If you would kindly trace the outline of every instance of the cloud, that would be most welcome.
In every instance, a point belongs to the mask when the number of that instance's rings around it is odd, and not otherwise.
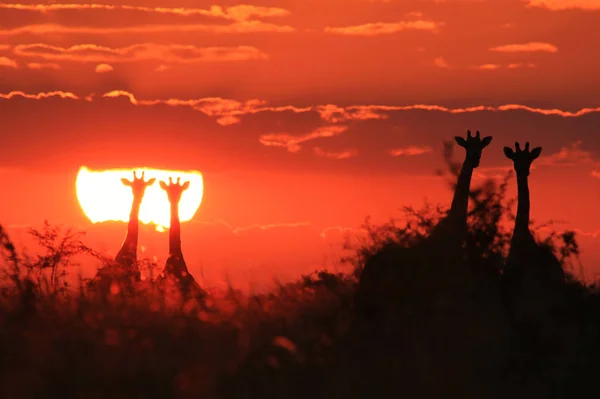
[[[76,34],[99,35],[126,34],[138,34],[161,33],[175,32],[182,33],[203,32],[219,34],[249,33],[256,32],[295,32],[294,28],[290,26],[284,26],[256,21],[239,21],[228,25],[208,24],[182,24],[160,25],[143,25],[116,27],[96,27],[74,26],[67,26],[56,24],[41,24],[27,25],[14,28],[0,30],[0,36],[13,36],[25,34],[39,35],[58,34]]]
[[[225,11],[226,18],[238,21],[241,21],[251,19],[253,17],[261,18],[270,17],[282,17],[290,15],[289,11],[285,9],[274,7],[264,7],[249,5],[236,5],[238,6],[227,7]]]
[[[28,68],[33,70],[50,69],[58,70],[62,68],[61,67],[60,65],[56,63],[40,63],[34,62],[32,63],[28,63],[27,66]]]
[[[538,7],[545,8],[552,11],[560,11],[576,9],[584,10],[588,11],[595,10],[600,10],[600,1],[596,0],[521,0],[527,2],[527,7]]]
[[[475,178],[487,180],[488,179],[502,179],[506,177],[507,173],[513,170],[513,166],[500,166],[496,167],[479,167],[474,170],[474,176]]]
[[[21,91],[13,91],[6,94],[0,93],[0,99],[8,100],[16,97],[20,97],[28,99],[39,100],[55,97],[59,97],[65,99],[77,100],[82,99],[73,93],[69,92],[61,91],[57,91],[47,92],[35,94],[28,94]]]
[[[524,68],[536,68],[537,66],[536,64],[532,63],[512,63],[507,65],[507,68],[511,69]]]
[[[428,146],[407,146],[409,147],[398,148],[392,149],[388,151],[389,155],[396,156],[416,156],[425,154],[433,152],[432,148]]]
[[[328,33],[353,36],[374,36],[390,34],[408,30],[420,30],[434,32],[438,32],[443,24],[438,22],[422,20],[415,20],[413,21],[402,21],[393,23],[379,22],[359,25],[340,27],[327,27],[323,30]]]
[[[320,114],[321,118],[331,123],[337,123],[350,120],[363,120],[382,119],[386,119],[388,115],[379,114],[370,108],[359,106],[343,108],[332,104],[325,105],[321,105],[316,107],[318,113]]]
[[[321,238],[326,238],[329,236],[333,236],[337,238],[346,238],[344,239],[353,238],[359,238],[356,236],[368,237],[369,231],[364,228],[344,226],[332,226],[324,228],[320,233]]]
[[[479,65],[477,68],[481,70],[495,70],[501,68],[502,66],[498,64],[481,64],[483,65]]]
[[[103,63],[112,63],[142,61],[160,61],[168,63],[188,63],[220,61],[262,60],[267,59],[267,55],[254,47],[248,46],[226,47],[206,47],[200,48],[192,45],[144,43],[118,48],[113,48],[92,44],[81,44],[68,47],[60,47],[47,44],[37,43],[15,46],[13,51],[17,56],[24,57],[40,58],[47,61],[59,61]]]
[[[95,69],[95,72],[100,73],[105,73],[113,71],[114,69],[111,65],[103,63],[104,64],[98,64]]]
[[[538,164],[543,165],[574,165],[583,162],[592,162],[592,157],[590,152],[582,149],[581,148],[582,141],[576,141],[568,146],[564,146],[556,153],[549,155],[540,157]]]
[[[244,115],[262,112],[278,112],[289,111],[299,113],[311,111],[312,107],[301,108],[293,106],[270,107],[265,105],[265,101],[256,99],[248,100],[244,102],[216,97],[212,97],[196,99],[189,99],[185,100],[172,98],[164,100],[139,100],[131,93],[126,91],[116,90],[111,92],[106,93],[101,97],[110,98],[126,97],[133,105],[148,106],[163,104],[173,106],[185,106],[190,107],[209,116],[218,116],[217,122],[222,125],[228,125],[239,122],[239,117]]]
[[[400,105],[355,105],[343,107],[331,104],[299,107],[293,105],[269,106],[265,100],[253,99],[242,101],[217,97],[210,97],[191,99],[170,98],[145,100],[136,98],[133,93],[122,90],[115,90],[101,95],[102,98],[124,98],[132,104],[138,106],[146,106],[165,105],[175,107],[188,107],[212,117],[216,117],[218,122],[224,124],[237,123],[243,115],[257,114],[263,112],[288,112],[299,113],[316,112],[324,120],[331,123],[336,123],[347,120],[387,119],[389,113],[394,112],[418,110],[454,114],[463,114],[481,112],[498,112],[521,111],[535,114],[568,118],[575,118],[594,113],[600,113],[600,107],[588,107],[573,111],[566,110],[532,107],[520,104],[507,104],[496,106],[481,105],[463,108],[451,108],[440,105],[424,104]],[[91,101],[97,96],[80,96],[70,92],[63,91],[43,92],[35,94],[18,91],[14,91],[4,94],[0,93],[0,99],[10,99],[16,97],[21,97],[34,100],[39,100],[51,97],[60,97],[65,99]]]
[[[169,14],[183,16],[201,16],[216,17],[236,21],[244,21],[252,18],[277,17],[287,16],[291,13],[285,9],[274,7],[265,7],[249,5],[240,5],[223,8],[219,6],[213,6],[209,9],[185,8],[147,7],[143,6],[121,5],[91,4],[0,4],[0,9],[12,9],[26,11],[45,13],[68,10],[103,10],[110,11],[117,10],[138,11],[146,13]]]
[[[3,56],[1,57],[0,58],[0,67],[17,68],[18,68],[18,65],[16,61]]]
[[[489,64],[484,64],[476,66],[475,69],[484,70],[496,70],[504,68],[510,69],[529,68],[536,68],[537,66],[536,64],[532,63],[519,63],[501,64],[497,64],[487,63]]]
[[[313,151],[317,156],[335,159],[338,160],[346,159],[358,156],[358,149],[344,149],[340,151],[327,151],[319,147],[313,147]]]
[[[211,226],[220,226],[224,227],[232,232],[233,234],[238,235],[241,233],[253,230],[259,230],[263,231],[273,229],[290,228],[299,227],[303,227],[312,226],[312,224],[308,222],[296,222],[280,223],[258,224],[253,224],[245,226],[240,226],[236,227],[232,225],[224,220],[215,220],[217,221],[203,222],[196,222],[197,224]]]
[[[339,135],[343,133],[347,130],[347,126],[336,125],[334,126],[327,126],[318,128],[309,133],[299,136],[286,133],[282,133],[264,134],[259,137],[259,142],[264,145],[270,147],[280,147],[285,148],[290,152],[294,153],[301,150],[300,144],[314,139],[331,137]]]
[[[419,11],[413,11],[408,13],[405,15],[409,18],[415,18],[420,19],[424,17],[424,16],[423,12]]]
[[[549,52],[554,53],[558,52],[558,48],[556,46],[549,43],[541,42],[530,42],[522,44],[512,44],[499,46],[490,48],[488,51],[513,53],[514,52]]]
[[[449,68],[449,65],[446,60],[442,57],[437,57],[434,61],[434,65],[440,68]]]

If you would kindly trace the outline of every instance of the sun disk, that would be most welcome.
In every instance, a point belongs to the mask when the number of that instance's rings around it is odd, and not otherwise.
[[[79,203],[84,213],[92,223],[108,221],[117,221],[128,222],[133,198],[131,188],[122,184],[121,178],[131,179],[135,170],[138,174],[145,171],[145,179],[156,178],[156,182],[147,188],[140,207],[139,221],[146,224],[155,224],[159,232],[170,226],[170,205],[167,195],[160,187],[158,183],[160,180],[167,181],[171,177],[175,179],[180,177],[182,182],[190,181],[189,188],[183,192],[179,206],[180,222],[190,221],[201,204],[203,193],[203,179],[201,173],[196,171],[180,171],[160,170],[148,168],[124,169],[115,169],[99,171],[93,171],[82,165],[78,173],[76,181],[76,192]]]

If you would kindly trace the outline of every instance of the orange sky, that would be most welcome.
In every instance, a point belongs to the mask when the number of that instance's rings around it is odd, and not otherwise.
[[[144,166],[169,169],[197,169],[205,175],[204,201],[194,220],[182,226],[184,251],[192,273],[203,271],[211,282],[221,277],[225,269],[238,276],[292,276],[332,262],[344,231],[357,228],[368,214],[378,222],[397,215],[401,205],[449,201],[450,193],[435,172],[442,165],[441,142],[472,128],[495,138],[484,152],[479,174],[492,177],[512,166],[501,151],[517,139],[544,147],[531,178],[532,216],[536,221],[557,220],[580,232],[586,269],[593,274],[600,259],[596,234],[600,230],[596,208],[600,198],[600,105],[598,97],[600,58],[595,56],[600,37],[600,0],[262,0],[243,2],[109,0],[96,3],[26,2],[0,5],[0,111],[2,126],[0,221],[18,238],[26,225],[39,225],[44,219],[89,231],[89,242],[110,254],[118,250],[125,233],[123,224],[89,225],[76,202],[74,184],[78,168],[84,164],[94,169]],[[149,229],[140,238],[147,251],[165,258],[167,236]]]

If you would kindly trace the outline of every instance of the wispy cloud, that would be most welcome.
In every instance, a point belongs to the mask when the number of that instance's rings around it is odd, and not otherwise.
[[[410,21],[402,21],[389,23],[385,22],[368,23],[360,25],[337,27],[327,27],[323,30],[328,33],[355,36],[375,36],[391,34],[408,30],[418,30],[434,32],[438,32],[443,25],[443,23],[426,20],[414,20]]]
[[[255,32],[293,32],[296,30],[292,26],[271,24],[252,20],[254,21],[241,21],[225,25],[211,24],[183,24],[161,25],[143,25],[116,27],[97,27],[75,26],[68,26],[56,24],[41,24],[29,25],[13,28],[0,30],[0,36],[13,36],[25,34],[41,35],[58,34],[76,34],[99,35],[164,33],[173,32],[183,33],[202,32],[221,34],[250,33]]]
[[[549,116],[557,116],[567,118],[574,118],[600,112],[600,107],[590,107],[572,111],[556,109],[532,107],[520,104],[507,104],[496,106],[490,106],[482,105],[464,108],[451,108],[439,105],[423,104],[401,105],[355,105],[344,107],[331,104],[299,107],[293,105],[271,106],[265,101],[257,99],[242,101],[217,97],[209,97],[193,99],[184,99],[174,98],[143,100],[138,98],[131,92],[120,90],[116,90],[100,95],[104,98],[125,98],[132,104],[138,106],[152,106],[161,104],[171,106],[188,107],[212,117],[216,117],[219,124],[220,118],[231,119],[236,124],[241,116],[266,112],[292,112],[297,113],[316,112],[326,121],[351,119],[355,116],[360,116],[356,119],[383,119],[388,118],[388,113],[417,110],[455,114],[460,114],[480,112],[499,112],[522,111]],[[78,100],[93,101],[93,96],[79,96],[71,92],[58,91],[33,94],[20,91],[15,91],[4,94],[0,93],[0,98],[5,99],[20,97],[39,100],[52,97],[58,97]]]
[[[320,114],[321,118],[331,123],[337,123],[345,121],[354,120],[386,119],[387,115],[375,112],[371,109],[367,107],[363,107],[359,106],[355,107],[341,107],[331,104],[321,105],[316,107],[317,112]]]
[[[500,64],[484,64],[480,65],[476,68],[483,70],[494,70],[498,69],[502,67]]]
[[[532,63],[519,63],[501,64],[497,64],[487,63],[489,64],[484,64],[476,66],[475,69],[484,70],[488,70],[488,71],[501,69],[505,68],[509,69],[530,68],[536,68],[537,66],[536,64]]]
[[[55,97],[66,99],[77,100],[84,99],[71,92],[59,91],[45,92],[34,94],[25,93],[21,91],[13,91],[6,94],[0,93],[0,99],[8,100],[13,98],[18,97],[35,100],[40,100]]]
[[[576,141],[567,146],[564,146],[556,153],[540,157],[538,164],[543,165],[574,165],[583,162],[592,162],[591,152],[581,149],[582,141]]]
[[[45,13],[68,10],[104,10],[109,11],[118,10],[137,11],[146,13],[169,14],[183,16],[201,16],[214,17],[237,21],[244,21],[254,18],[277,17],[287,16],[291,13],[285,9],[274,7],[265,7],[250,5],[239,5],[225,8],[215,5],[209,9],[187,8],[152,7],[128,5],[88,4],[0,4],[0,9],[12,9],[25,11]]]
[[[313,152],[317,155],[321,157],[332,158],[332,159],[341,160],[350,158],[355,157],[359,154],[357,149],[345,149],[338,151],[327,151],[319,147],[313,148]]]
[[[434,150],[429,146],[416,146],[412,145],[410,146],[401,148],[397,148],[389,150],[387,154],[394,156],[414,156],[426,154],[431,152]]]
[[[434,61],[434,65],[440,68],[449,68],[449,65],[447,61],[442,57],[437,57]]]
[[[0,67],[17,68],[18,68],[18,65],[16,61],[6,57],[1,56],[3,57],[0,57]]]
[[[283,106],[275,107],[267,106],[265,101],[257,99],[248,100],[243,102],[217,97],[212,97],[196,99],[180,99],[172,98],[164,100],[157,99],[153,100],[139,100],[131,93],[126,91],[116,90],[101,95],[102,97],[111,98],[126,97],[132,104],[142,106],[150,106],[160,104],[165,104],[171,106],[179,106],[190,107],[195,110],[202,112],[209,116],[218,116],[217,123],[227,125],[240,122],[238,117],[249,114],[255,114],[261,112],[278,112],[289,111],[298,113],[311,111],[312,107],[306,107],[302,108],[293,106]]]
[[[414,18],[421,19],[424,17],[424,13],[420,11],[411,11],[406,14],[406,17],[410,18]]]
[[[561,11],[573,9],[588,10],[586,11],[596,10],[600,10],[600,1],[596,0],[521,0],[527,2],[527,7],[539,7],[554,11]]]
[[[347,126],[335,125],[331,126],[319,127],[311,132],[303,135],[293,135],[286,133],[282,133],[264,134],[259,137],[259,142],[265,146],[286,148],[290,152],[294,153],[301,150],[301,144],[308,141],[321,138],[326,138],[336,136],[342,134],[347,130]]]
[[[513,170],[513,166],[500,166],[496,167],[479,167],[474,170],[474,177],[480,179],[501,179],[505,177],[509,172]]]
[[[217,221],[200,222],[196,222],[197,224],[209,226],[220,226],[224,227],[232,232],[232,233],[237,235],[241,233],[253,230],[259,230],[266,231],[264,230],[287,228],[305,227],[312,226],[312,224],[308,222],[290,222],[259,224],[254,224],[243,226],[234,226],[228,222],[224,220],[215,220]]]
[[[549,52],[554,53],[558,52],[558,48],[554,45],[549,43],[541,42],[527,42],[529,43],[517,44],[511,44],[494,47],[490,48],[489,51],[500,52],[514,53],[525,52]]]
[[[114,68],[109,64],[101,63],[103,64],[98,64],[95,68],[95,72],[100,73],[105,73],[110,72],[114,70]]]
[[[33,63],[28,63],[27,66],[28,68],[33,70],[50,69],[57,70],[62,69],[60,65],[56,63],[49,63],[45,62],[43,63],[31,62]]]
[[[48,61],[60,61],[102,63],[112,63],[142,61],[161,61],[167,63],[188,63],[222,61],[261,60],[267,59],[267,55],[254,47],[248,46],[226,47],[204,47],[200,48],[192,45],[143,43],[117,48],[113,48],[92,44],[81,44],[68,47],[62,47],[39,43],[14,46],[13,50],[16,56],[38,58]]]
[[[512,63],[507,65],[507,68],[511,69],[524,68],[536,68],[537,66],[536,64],[532,63]]]

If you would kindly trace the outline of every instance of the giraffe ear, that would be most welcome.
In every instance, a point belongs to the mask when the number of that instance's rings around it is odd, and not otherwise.
[[[167,185],[164,181],[160,181],[159,184],[161,188],[161,189],[166,190],[167,190],[168,186]]]
[[[147,185],[149,186],[154,184],[156,180],[156,178],[152,178],[148,180]]]
[[[481,141],[482,144],[482,148],[484,148],[490,144],[492,140],[492,137],[490,136],[486,136],[488,137],[484,137]]]
[[[130,187],[132,184],[132,182],[125,178],[121,178],[121,181],[123,185],[128,186]]]
[[[466,148],[467,142],[464,138],[459,136],[455,136],[455,140],[460,147]]]
[[[538,158],[541,154],[542,148],[540,147],[535,147],[530,153],[531,160],[534,160]]]
[[[514,159],[514,154],[515,156],[513,149],[509,147],[505,147],[503,148],[505,156],[510,159]]]
[[[183,183],[182,188],[183,190],[187,190],[189,188],[190,182],[191,181],[185,181],[187,182]]]

